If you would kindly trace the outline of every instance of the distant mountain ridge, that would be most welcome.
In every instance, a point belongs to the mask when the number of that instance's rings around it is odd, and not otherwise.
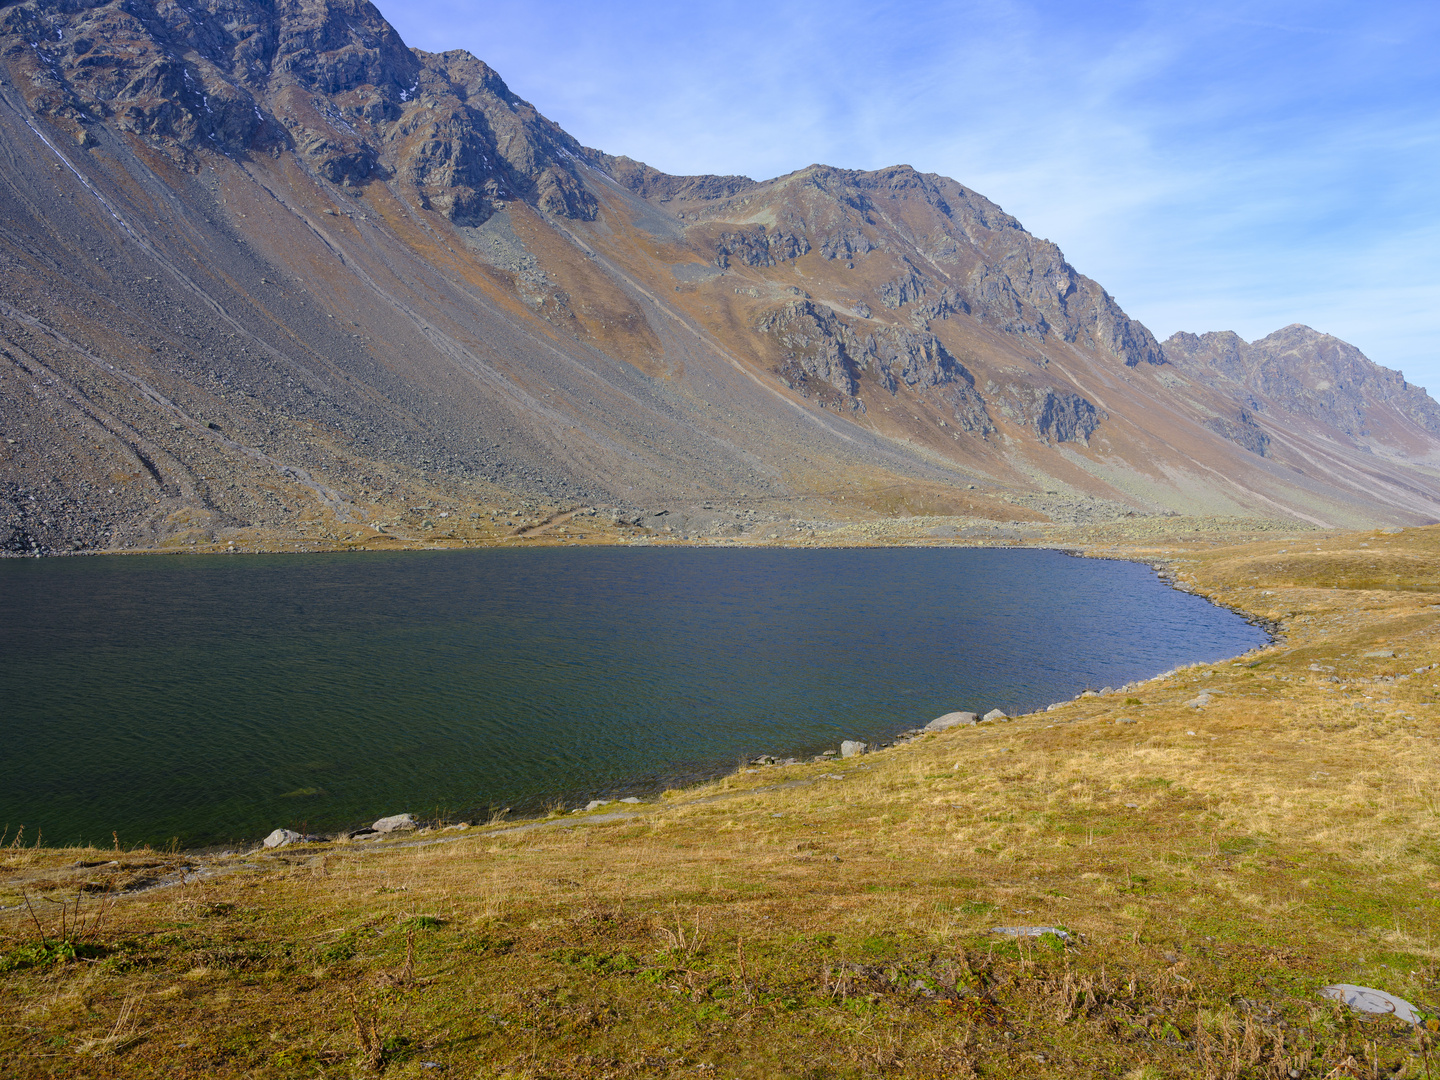
[[[1334,425],[1349,436],[1368,437],[1367,419],[1372,409],[1392,407],[1431,434],[1440,437],[1440,406],[1422,388],[1408,384],[1400,373],[1372,363],[1354,346],[1297,323],[1248,344],[1232,332],[1176,333],[1162,345],[1167,360],[1206,379],[1208,384],[1244,398],[1253,410],[1281,409]]]
[[[1249,344],[1230,333],[1177,334],[1162,344],[1051,244],[962,183],[902,166],[866,172],[816,165],[764,182],[736,176],[677,177],[579,144],[470,53],[410,50],[373,6],[356,0],[210,0],[187,7],[145,0],[0,3],[0,273],[0,510],[0,548],[15,553],[144,544],[250,526],[286,533],[313,509],[331,523],[395,518],[424,483],[609,507],[625,518],[666,508],[723,534],[712,504],[825,507],[881,513],[926,507],[987,518],[1086,520],[1133,513],[1261,514],[1335,525],[1440,519],[1440,406],[1338,339],[1296,325]]]

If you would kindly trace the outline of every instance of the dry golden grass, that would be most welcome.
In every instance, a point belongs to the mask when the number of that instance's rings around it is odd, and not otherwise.
[[[1294,541],[1202,546],[1170,561],[1191,587],[1285,624],[1277,647],[1000,724],[953,730],[857,760],[743,772],[620,815],[594,814],[428,835],[384,846],[343,844],[205,862],[207,877],[125,898],[71,956],[56,955],[55,903],[38,907],[40,927],[11,911],[0,944],[0,1071],[6,1076],[129,1075],[593,1077],[750,1076],[1440,1077],[1430,1032],[1355,1014],[1317,996],[1330,981],[1379,986],[1432,1010],[1440,1000],[1440,786],[1431,593],[1440,529],[1399,534],[1310,535],[1302,557]],[[28,849],[7,851],[0,893],[75,895],[69,864],[103,855]],[[1061,926],[1072,938],[1013,939],[995,926]]]

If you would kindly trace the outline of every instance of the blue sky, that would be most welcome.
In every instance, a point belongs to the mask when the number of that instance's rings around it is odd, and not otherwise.
[[[433,50],[464,47],[491,64],[516,91],[586,144],[676,173],[740,173],[763,179],[817,162],[861,169],[903,163],[956,178],[1000,204],[1033,232],[1058,242],[1073,266],[1096,279],[1162,339],[1177,330],[1233,329],[1251,340],[1295,321],[1335,334],[1440,396],[1440,4],[1375,2],[1127,3],[974,2],[903,4],[799,1],[600,4],[553,0],[409,0],[403,5],[381,1],[381,9],[411,45]]]

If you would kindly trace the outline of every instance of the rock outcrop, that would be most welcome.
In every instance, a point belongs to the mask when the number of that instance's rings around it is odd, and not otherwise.
[[[859,372],[868,372],[883,389],[894,395],[902,384],[915,391],[935,390],[962,430],[983,435],[994,430],[981,397],[974,389],[974,378],[934,334],[886,323],[857,328],[831,309],[808,300],[796,300],[766,314],[756,323],[756,329],[774,336],[785,356],[778,370],[787,385],[803,389],[812,379],[823,381],[849,398],[857,392]]]

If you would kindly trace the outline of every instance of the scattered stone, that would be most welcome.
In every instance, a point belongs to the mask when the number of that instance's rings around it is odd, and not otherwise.
[[[1389,649],[1384,649],[1366,652],[1361,654],[1362,658],[1371,659],[1394,658],[1396,654],[1395,650]]]
[[[992,932],[1015,937],[1040,937],[1046,934],[1052,934],[1063,940],[1071,940],[1071,935],[1065,930],[1051,926],[1010,926],[992,928]]]
[[[839,751],[833,750],[827,750],[822,752],[820,756],[826,758],[833,757],[837,755]]]
[[[998,708],[992,710],[984,715],[983,721],[1003,721],[1009,719],[1008,715]]]
[[[979,721],[976,712],[954,711],[943,715],[932,720],[921,730],[925,732],[937,732],[958,725],[974,725]]]
[[[1132,718],[1125,718],[1116,718],[1114,721],[1115,724],[1135,724],[1136,720]]]
[[[471,822],[459,822],[444,827],[443,831],[466,830],[473,826]]]
[[[619,799],[618,801],[625,804],[629,804],[633,805],[641,803],[641,798],[631,796]]]
[[[299,843],[306,842],[311,839],[300,833],[287,829],[277,828],[263,840],[263,844],[265,848],[271,849],[283,847],[293,843]]]
[[[1356,1010],[1377,1015],[1391,1015],[1413,1025],[1421,1021],[1415,1006],[1405,1000],[1380,990],[1351,984],[1335,984],[1323,987],[1320,991],[1321,996],[1340,1002]]]
[[[1185,703],[1186,707],[1201,708],[1210,705],[1213,699],[1208,692],[1203,692],[1196,697]]]
[[[869,748],[867,743],[858,741],[846,740],[841,742],[840,751],[841,758],[850,758],[864,754]]]
[[[1084,698],[1093,697],[1098,696],[1095,690],[1088,689],[1080,693],[1079,697]]]
[[[406,813],[382,818],[374,822],[371,827],[377,833],[387,833],[397,831],[413,830],[418,827],[418,823],[412,814]]]
[[[1102,688],[1099,692],[1100,695],[1107,695],[1113,693],[1114,691],[1112,687],[1107,686]]]

